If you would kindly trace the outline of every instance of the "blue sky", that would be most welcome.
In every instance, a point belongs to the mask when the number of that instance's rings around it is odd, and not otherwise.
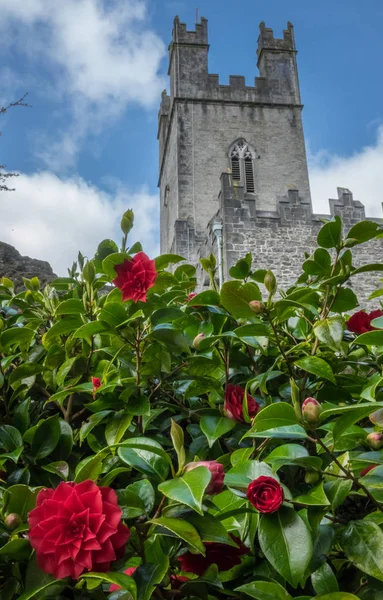
[[[298,63],[314,205],[316,210],[328,213],[327,198],[336,194],[336,185],[349,187],[366,206],[370,216],[381,216],[383,180],[383,79],[380,74],[383,51],[383,3],[379,0],[345,0],[314,2],[306,0],[272,0],[268,2],[216,0],[69,0],[62,4],[51,0],[0,0],[0,50],[2,57],[0,72],[0,103],[7,103],[27,92],[32,109],[16,109],[1,118],[0,162],[20,172],[15,192],[1,196],[2,212],[0,239],[13,244],[24,254],[50,260],[56,271],[62,273],[75,257],[78,248],[91,255],[99,239],[116,236],[118,219],[123,210],[132,206],[136,213],[135,239],[141,237],[150,255],[158,252],[157,131],[157,114],[160,92],[167,84],[167,46],[170,40],[173,19],[176,14],[193,30],[198,6],[199,15],[209,19],[209,71],[220,74],[220,83],[227,83],[229,74],[244,74],[249,86],[257,75],[255,54],[259,22],[264,20],[279,38],[289,19],[294,24],[298,54]]]

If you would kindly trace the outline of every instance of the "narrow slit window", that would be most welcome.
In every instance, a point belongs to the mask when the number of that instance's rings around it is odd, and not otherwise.
[[[229,153],[229,158],[232,177],[232,180],[242,183],[247,193],[255,193],[255,183],[254,166],[255,152],[251,146],[243,139],[238,139],[231,147]]]
[[[248,156],[245,160],[245,179],[246,191],[249,193],[254,193],[255,190],[254,185],[254,179],[253,160],[249,157]]]
[[[239,157],[235,156],[231,158],[231,164],[232,176],[233,180],[239,180],[241,179],[240,170],[240,166]]]

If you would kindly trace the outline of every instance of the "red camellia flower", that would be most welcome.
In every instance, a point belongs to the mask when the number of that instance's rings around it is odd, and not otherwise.
[[[176,575],[171,575],[170,577],[170,581],[171,589],[175,589],[178,590],[181,586],[183,583],[188,582],[190,578],[184,576]]]
[[[198,575],[202,575],[211,564],[216,564],[220,571],[225,571],[230,569],[234,566],[240,564],[242,555],[246,554],[249,550],[241,541],[241,540],[233,535],[231,535],[232,539],[238,544],[237,548],[226,544],[213,542],[207,542],[204,544],[206,549],[206,556],[199,554],[193,554],[188,552],[179,557],[180,566],[182,571],[191,572]]]
[[[360,476],[363,477],[373,469],[379,465],[375,464],[367,467],[361,471]]]
[[[30,528],[29,537],[32,546],[36,551],[37,563],[41,570],[59,579],[70,577],[76,579],[85,571],[107,572],[110,568],[110,563],[123,555],[125,546],[130,536],[129,528],[121,523],[121,510],[118,506],[115,491],[108,487],[100,487],[88,480],[77,484],[72,482],[61,482],[56,489],[43,489],[38,494],[35,508],[29,513],[28,520]]]
[[[150,259],[144,252],[139,252],[131,259],[125,259],[123,263],[114,266],[117,276],[113,281],[114,285],[122,290],[122,297],[123,301],[129,300],[146,302],[146,291],[153,286],[157,276],[155,261]]]
[[[219,493],[223,490],[225,472],[222,464],[214,460],[210,461],[206,461],[192,462],[185,466],[185,472],[192,470],[197,467],[202,466],[207,467],[211,473],[211,479],[206,491],[207,494],[214,495]]]
[[[383,311],[378,309],[371,312],[367,313],[363,311],[359,311],[350,317],[346,324],[349,331],[359,334],[365,333],[369,331],[377,329],[371,325],[371,321],[379,317],[383,316]]]
[[[243,409],[243,402],[245,391],[240,385],[227,384],[225,391],[224,411],[227,417],[244,422]],[[250,418],[255,417],[258,412],[260,407],[254,398],[247,394],[247,399],[248,411]]]
[[[277,511],[282,504],[284,495],[283,490],[278,481],[271,477],[265,476],[260,476],[249,484],[247,491],[247,497],[251,504],[261,513],[271,513]]]
[[[109,593],[116,591],[118,591],[122,589],[121,586],[120,586],[116,584],[111,584],[111,585],[109,588]],[[131,576],[135,571],[138,568],[136,567],[128,567],[124,572],[124,574]]]

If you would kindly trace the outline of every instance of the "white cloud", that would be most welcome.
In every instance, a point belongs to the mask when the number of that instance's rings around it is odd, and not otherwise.
[[[46,73],[45,93],[69,103],[73,121],[68,128],[68,133],[64,130],[49,153],[39,153],[49,166],[54,153],[63,157],[62,165],[66,166],[74,162],[77,152],[87,133],[101,128],[120,115],[129,103],[137,103],[149,108],[157,102],[166,82],[158,74],[160,63],[165,53],[165,45],[159,36],[149,28],[145,0],[66,0],[62,2],[51,0],[0,0],[0,48],[24,52],[30,70],[33,66],[38,68],[36,88],[44,88],[40,79]],[[73,139],[68,144],[68,137]]]
[[[119,228],[120,219],[125,210],[132,208],[135,214],[135,225],[129,237],[129,242],[141,241],[144,249],[151,257],[159,254],[158,241],[159,201],[156,195],[152,195],[144,188],[134,192],[127,190],[121,183],[111,182],[114,188],[113,193],[107,193],[77,177],[62,179],[49,172],[43,172],[30,175],[21,174],[15,182],[16,192],[1,193],[0,239],[16,247],[21,254],[48,261],[57,274],[65,275],[67,269],[77,257],[78,250],[88,257],[92,257],[100,241],[108,237],[119,243],[122,235]]]
[[[382,209],[383,195],[383,125],[378,126],[376,142],[372,145],[364,147],[350,156],[344,156],[336,155],[324,150],[314,154],[308,153],[309,161],[309,171],[314,211],[318,213],[329,213],[328,198],[336,198],[336,187],[344,187],[350,189],[355,200],[359,200],[365,207],[367,217],[383,217]]]

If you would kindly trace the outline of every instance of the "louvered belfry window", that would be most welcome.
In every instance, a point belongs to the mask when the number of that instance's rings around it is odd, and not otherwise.
[[[244,183],[246,193],[254,193],[255,191],[254,164],[255,152],[247,142],[243,139],[240,139],[232,145],[229,154],[230,164],[233,181],[240,181]]]

